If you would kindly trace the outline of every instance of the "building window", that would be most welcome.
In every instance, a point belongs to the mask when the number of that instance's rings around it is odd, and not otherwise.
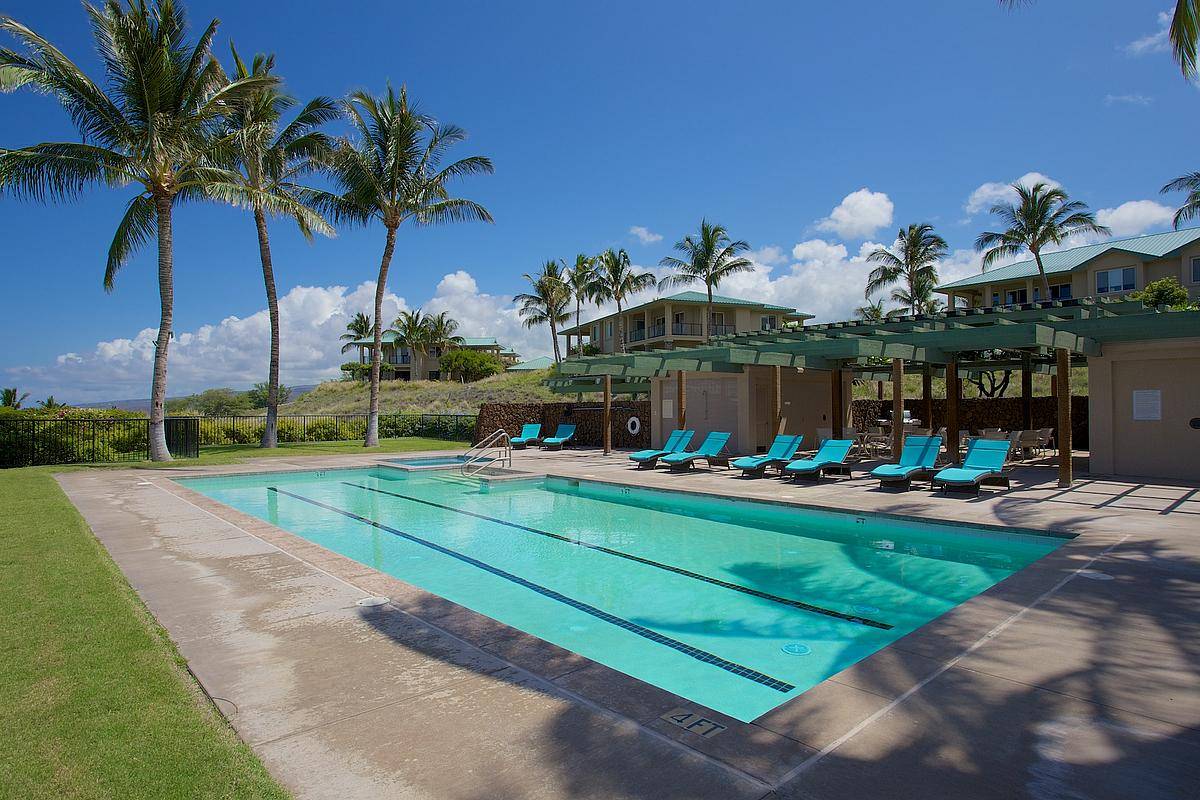
[[[1191,282],[1196,283],[1200,283],[1200,257],[1193,257],[1191,261]]]
[[[1097,294],[1101,294],[1126,291],[1131,291],[1135,289],[1135,275],[1136,271],[1134,267],[1127,267],[1097,272],[1096,277],[1096,288]]]
[[[432,370],[428,372],[428,379],[431,381],[435,381],[440,380],[440,371],[436,370]]]
[[[997,292],[993,292],[991,300],[991,306],[996,307],[1000,305],[1000,294]]]
[[[777,326],[777,317],[773,315],[761,316],[761,330],[774,330]]]
[[[716,325],[724,325],[724,316],[723,312],[714,312],[711,316],[711,324]]]
[[[593,325],[591,331],[590,337],[593,343],[596,343],[599,338],[599,325]]]
[[[1028,302],[1027,290],[1023,288],[1018,290],[1010,290],[1006,292],[1006,304],[1009,305],[1024,304]]]
[[[613,331],[614,325],[613,321],[608,321],[607,326],[607,338],[611,339],[613,336]]]
[[[673,324],[683,324],[685,320],[684,319],[685,316],[683,312],[675,312],[673,316]]]

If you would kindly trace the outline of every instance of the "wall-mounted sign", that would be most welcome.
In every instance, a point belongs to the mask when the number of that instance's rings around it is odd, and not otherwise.
[[[665,418],[674,418],[674,405],[673,400],[664,398],[662,401],[662,416]]]
[[[1162,417],[1161,402],[1161,390],[1133,390],[1133,421],[1161,421]]]

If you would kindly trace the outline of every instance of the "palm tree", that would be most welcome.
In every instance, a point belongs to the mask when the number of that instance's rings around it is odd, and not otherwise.
[[[625,341],[624,322],[622,314],[623,302],[633,293],[655,286],[656,282],[652,273],[637,273],[631,264],[628,254],[623,248],[615,251],[610,248],[600,254],[593,297],[599,303],[614,301],[617,307],[618,339],[620,352],[625,352]]]
[[[579,329],[580,321],[581,306],[593,299],[597,274],[595,266],[596,258],[582,254],[578,254],[572,267],[566,269],[565,280],[575,304],[575,328]],[[577,334],[577,347],[582,352],[582,334]],[[568,335],[566,344],[568,355],[570,352],[570,338]]]
[[[409,349],[411,357],[410,373],[418,380],[422,372],[422,359],[429,349],[431,342],[431,318],[419,309],[413,311],[405,310],[401,312],[387,332],[396,335],[396,346],[404,346]]]
[[[313,230],[332,236],[333,230],[324,219],[306,204],[312,192],[295,181],[314,170],[331,149],[328,136],[316,129],[339,116],[333,100],[319,97],[310,101],[288,125],[280,127],[283,113],[297,103],[275,84],[248,95],[234,106],[225,123],[235,147],[238,184],[229,199],[239,204],[248,195],[255,222],[270,322],[270,349],[266,417],[261,444],[265,449],[277,447],[280,341],[278,300],[266,219],[268,213],[294,219],[305,238],[311,241]],[[237,79],[270,75],[274,64],[274,56],[255,55],[249,68],[230,45]]]
[[[550,260],[544,263],[541,272],[532,275],[527,272],[524,276],[531,286],[531,292],[518,294],[514,299],[522,305],[518,312],[524,319],[525,328],[532,328],[542,324],[548,324],[551,332],[554,358],[556,363],[561,362],[561,355],[557,332],[558,326],[570,320],[567,307],[571,297],[571,291],[564,277],[563,271],[558,261]]]
[[[1169,37],[1175,58],[1179,64],[1184,77],[1189,80],[1196,80],[1198,67],[1197,54],[1197,45],[1200,38],[1200,0],[1177,0],[1169,32]],[[999,0],[1004,5],[1012,7],[1025,4],[1029,0]]]
[[[1018,203],[997,203],[989,210],[1008,226],[1005,231],[981,233],[975,243],[976,250],[984,251],[982,264],[985,269],[999,258],[1016,256],[1027,250],[1033,255],[1042,283],[1043,299],[1050,300],[1051,293],[1041,256],[1043,248],[1049,245],[1057,245],[1073,234],[1079,233],[1112,234],[1109,229],[1098,224],[1093,213],[1081,201],[1071,201],[1063,189],[1040,182],[1028,188],[1016,183],[1012,187],[1018,196]]]
[[[371,318],[364,312],[358,312],[346,326],[346,332],[341,335],[339,339],[346,342],[340,350],[343,354],[355,346],[355,342],[367,338],[372,335],[373,329]]]
[[[3,388],[0,392],[0,407],[17,409],[21,408],[22,404],[29,396],[29,392],[26,392],[18,394],[18,388]]]
[[[865,305],[858,307],[855,311],[855,316],[861,321],[871,323],[878,323],[883,322],[888,315],[883,306],[884,302],[882,298],[872,303],[868,297],[868,301]]]
[[[464,340],[462,336],[456,335],[459,327],[458,322],[449,316],[448,312],[444,311],[427,317],[427,326],[428,346],[440,355],[446,351],[462,345]]]
[[[47,396],[47,398],[41,401],[38,401],[38,407],[44,410],[54,410],[68,408],[69,406],[56,400],[52,394]]]
[[[1196,217],[1200,217],[1200,172],[1193,172],[1177,178],[1164,186],[1161,191],[1165,193],[1180,191],[1188,192],[1187,198],[1176,212],[1173,221],[1174,226],[1177,230],[1184,222]]]
[[[704,331],[705,342],[709,340],[713,316],[713,294],[720,282],[731,275],[752,270],[754,262],[738,255],[749,250],[749,244],[743,240],[731,241],[725,227],[702,220],[698,236],[688,235],[674,245],[674,249],[683,255],[682,259],[669,256],[660,260],[660,266],[675,270],[676,274],[665,277],[659,282],[659,287],[681,286],[690,284],[698,280],[704,283],[707,295]]]
[[[410,105],[405,88],[397,94],[389,84],[386,94],[379,98],[358,90],[343,102],[343,109],[355,132],[356,140],[341,139],[330,157],[327,170],[341,193],[320,193],[316,206],[336,222],[364,224],[376,219],[385,227],[385,243],[376,284],[368,425],[364,446],[378,447],[378,419],[382,329],[382,307],[397,229],[405,222],[421,225],[477,220],[491,223],[492,217],[484,207],[472,201],[450,196],[448,186],[452,179],[494,171],[490,160],[481,156],[471,156],[443,166],[441,162],[448,148],[465,140],[467,132],[453,125],[442,125]]]
[[[865,291],[865,298],[900,282],[904,285],[893,289],[891,299],[899,303],[902,309],[907,308],[911,314],[918,314],[930,301],[937,282],[937,264],[948,253],[948,245],[942,237],[933,232],[933,226],[923,223],[910,225],[899,230],[895,242],[897,253],[885,247],[879,247],[867,256],[867,261],[876,265],[869,275]]]
[[[173,210],[177,201],[200,199],[214,183],[232,183],[237,177],[213,163],[223,161],[231,143],[222,130],[222,119],[231,106],[249,94],[275,85],[276,77],[265,75],[229,82],[209,50],[219,22],[212,20],[192,48],[187,43],[184,11],[175,0],[153,0],[127,4],[108,0],[98,7],[85,5],[106,76],[99,84],[47,40],[12,18],[0,16],[0,28],[16,38],[29,54],[0,49],[0,91],[27,87],[56,98],[79,129],[83,142],[46,142],[14,150],[0,150],[0,188],[34,200],[72,201],[94,182],[111,187],[135,186],[139,193],[129,201],[109,249],[104,279],[105,290],[112,291],[116,274],[142,246],[157,238],[160,317],[153,367],[149,429],[150,456],[155,461],[171,460],[165,437],[165,404],[168,353],[173,321]]]

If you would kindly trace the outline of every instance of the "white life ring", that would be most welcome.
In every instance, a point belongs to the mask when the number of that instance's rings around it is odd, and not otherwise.
[[[626,426],[629,434],[635,436],[639,434],[641,429],[641,423],[639,418],[635,416],[628,418]]]

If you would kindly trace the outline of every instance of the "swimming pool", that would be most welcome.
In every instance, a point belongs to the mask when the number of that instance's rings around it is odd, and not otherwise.
[[[466,457],[458,454],[453,456],[424,456],[388,459],[388,463],[410,468],[442,468],[459,466],[466,462]],[[480,457],[477,461],[488,462],[493,459],[487,457]]]
[[[748,722],[910,632],[1058,547],[1065,539],[870,516],[790,508],[772,504],[553,477],[486,483],[444,471],[409,472],[380,466],[376,468],[180,479],[187,487],[378,570],[635,677]]]

